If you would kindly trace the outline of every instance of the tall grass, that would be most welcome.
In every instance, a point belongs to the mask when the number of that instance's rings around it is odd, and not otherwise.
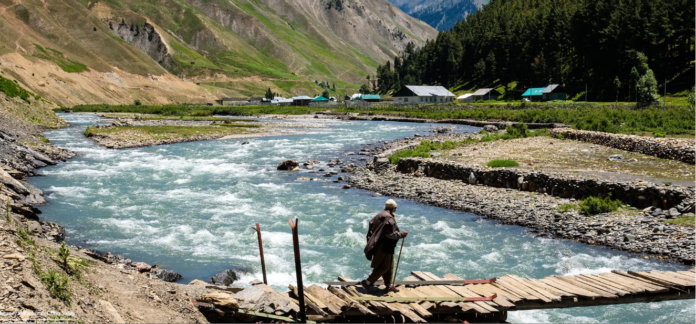
[[[665,109],[659,108],[632,109],[628,108],[616,108],[597,105],[591,106],[582,105],[566,106],[561,105],[557,107],[549,105],[532,108],[487,106],[483,107],[474,106],[465,108],[456,106],[448,107],[409,107],[387,106],[363,111],[352,109],[344,109],[340,111],[360,112],[377,114],[396,115],[410,118],[443,119],[501,120],[514,122],[531,123],[561,123],[570,125],[576,129],[617,133],[630,133],[643,131],[658,132],[668,134],[694,134],[696,125],[694,114],[694,107],[682,106],[670,106]]]
[[[588,197],[580,202],[579,207],[582,212],[587,215],[596,215],[596,214],[612,212],[618,210],[622,205],[621,201],[617,200],[613,200],[609,197],[602,198],[596,197]]]

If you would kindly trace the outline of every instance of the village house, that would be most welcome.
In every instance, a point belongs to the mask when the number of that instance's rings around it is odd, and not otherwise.
[[[358,100],[366,102],[380,102],[381,99],[379,95],[375,94],[363,94],[362,96],[353,100]]]
[[[542,100],[549,101],[559,100],[563,100],[563,101],[567,99],[565,88],[558,84],[552,84],[548,86],[542,91]]]
[[[566,100],[567,96],[565,90],[563,87],[557,84],[552,84],[544,88],[530,88],[521,96],[528,100],[533,102],[538,101],[543,101]]]
[[[308,106],[312,98],[308,96],[298,96],[292,98],[292,105],[295,106]]]
[[[456,97],[452,92],[441,86],[405,86],[393,95],[394,103],[401,104],[415,104],[438,103],[446,103],[454,101]]]
[[[497,100],[498,97],[502,95],[500,92],[495,89],[491,88],[481,88],[472,94],[474,98],[473,99],[474,101],[483,100]]]

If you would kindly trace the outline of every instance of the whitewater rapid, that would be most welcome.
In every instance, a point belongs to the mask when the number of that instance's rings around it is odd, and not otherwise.
[[[358,190],[344,190],[334,180],[303,171],[292,173],[275,171],[276,164],[285,159],[326,161],[349,151],[358,152],[362,144],[395,139],[429,131],[437,125],[408,123],[320,121],[330,127],[299,136],[252,139],[250,145],[240,145],[244,140],[206,141],[124,150],[110,150],[99,147],[81,134],[86,127],[100,121],[95,115],[64,114],[64,118],[72,124],[69,128],[51,131],[44,134],[55,145],[76,151],[78,156],[73,160],[39,170],[43,176],[31,178],[30,182],[45,191],[49,204],[41,207],[43,219],[66,226],[68,243],[94,249],[124,254],[135,261],[143,261],[182,273],[185,283],[194,279],[207,280],[214,274],[231,267],[246,267],[253,272],[240,280],[240,285],[261,276],[256,235],[251,226],[258,222],[262,229],[269,284],[280,291],[295,283],[291,233],[288,220],[298,218],[305,284],[320,284],[341,275],[356,279],[364,278],[371,269],[362,252],[368,221],[382,208],[387,197],[372,197],[372,193]],[[465,278],[491,278],[509,273],[536,278],[557,274],[600,273],[616,269],[647,270],[680,270],[689,268],[682,265],[642,259],[625,253],[566,241],[532,237],[523,227],[505,226],[467,214],[396,199],[399,205],[397,220],[401,228],[411,233],[406,240],[399,272],[401,279],[414,269],[441,274],[453,273]],[[693,322],[696,311],[692,300],[658,303],[608,306],[574,309],[509,312],[510,322]],[[472,132],[477,128],[457,125],[457,132]],[[300,181],[297,177],[318,177],[321,181]]]

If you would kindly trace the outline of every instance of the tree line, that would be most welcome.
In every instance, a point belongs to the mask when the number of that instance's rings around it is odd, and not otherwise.
[[[440,33],[435,40],[430,40],[420,49],[409,43],[404,52],[377,68],[377,91],[383,93],[399,88],[403,85],[436,84],[450,88],[465,83],[472,86],[501,85],[510,99],[518,97],[525,88],[544,87],[549,84],[561,84],[572,89],[584,89],[586,83],[594,92],[593,99],[652,102],[658,99],[658,81],[677,79],[683,89],[691,88],[694,81],[694,0],[493,0],[480,10],[455,24],[452,29]],[[515,89],[507,89],[511,82]]]

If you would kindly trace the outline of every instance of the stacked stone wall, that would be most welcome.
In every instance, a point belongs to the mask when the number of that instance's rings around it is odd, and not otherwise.
[[[653,207],[664,209],[675,208],[682,214],[694,211],[694,193],[692,189],[681,187],[657,185],[649,182],[613,182],[550,174],[523,170],[502,168],[492,168],[468,166],[452,162],[435,161],[419,158],[402,158],[397,166],[397,172],[410,173],[446,180],[459,180],[472,185],[481,185],[543,193],[564,198],[574,198],[578,200],[592,196],[605,197],[610,196],[634,207],[640,208]]]
[[[693,164],[695,163],[695,141],[691,139],[655,138],[641,136],[609,133],[568,129],[550,129],[551,136],[560,138],[559,134],[565,139],[582,141],[615,148],[632,152],[636,152],[661,158],[675,160]]]

